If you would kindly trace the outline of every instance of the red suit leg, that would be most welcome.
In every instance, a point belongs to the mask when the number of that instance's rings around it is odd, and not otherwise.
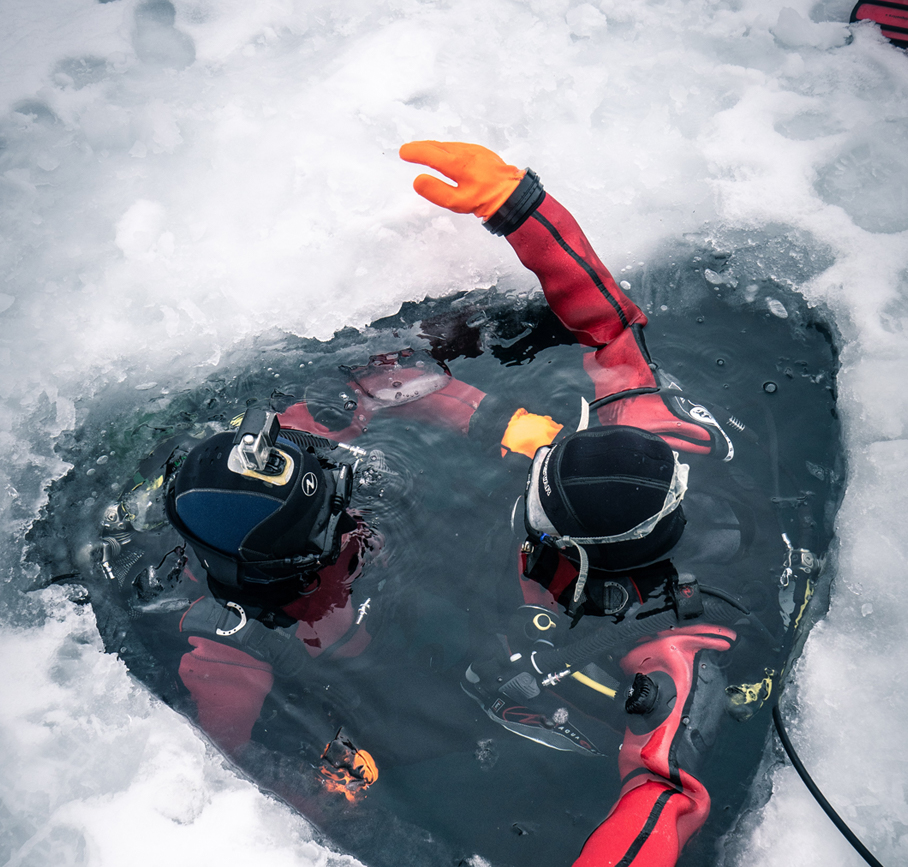
[[[271,689],[274,680],[271,666],[252,657],[238,648],[230,647],[202,637],[191,636],[188,640],[193,649],[182,657],[178,673],[197,705],[199,726],[227,753],[234,753],[249,741],[252,729],[259,716],[265,699]]]
[[[704,786],[692,774],[698,759],[711,742],[724,705],[719,694],[724,685],[709,657],[729,649],[737,636],[732,630],[705,623],[664,632],[633,649],[620,663],[627,674],[644,673],[658,685],[659,695],[656,706],[648,715],[630,716],[618,764],[624,783],[618,803],[586,843],[574,867],[673,867],[688,839],[703,825],[709,813],[710,797]]]

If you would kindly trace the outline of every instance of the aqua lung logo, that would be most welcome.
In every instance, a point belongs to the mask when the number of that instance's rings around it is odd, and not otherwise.
[[[700,405],[693,405],[689,412],[690,415],[693,419],[702,423],[717,427],[718,425],[711,413],[704,407]]]
[[[689,416],[701,424],[713,427],[721,434],[726,443],[728,451],[727,455],[723,459],[725,462],[730,461],[734,456],[734,448],[733,444],[725,432],[711,413],[703,405],[692,404],[688,412]]]
[[[547,496],[551,497],[552,491],[548,476],[548,464],[553,452],[549,451],[544,460],[541,481]]]
[[[313,472],[308,472],[302,477],[301,484],[303,492],[306,496],[310,497],[314,495],[318,488],[318,482],[317,478]]]

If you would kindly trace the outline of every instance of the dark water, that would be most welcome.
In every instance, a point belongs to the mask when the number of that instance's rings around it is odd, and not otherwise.
[[[383,552],[361,580],[374,595],[374,643],[363,658],[320,674],[321,681],[278,683],[240,763],[244,772],[309,815],[338,844],[371,865],[458,864],[476,852],[495,864],[525,867],[570,863],[614,802],[620,786],[615,762],[622,730],[597,729],[604,758],[556,752],[496,727],[459,688],[464,670],[520,603],[515,562],[520,540],[509,528],[511,506],[524,487],[527,462],[515,456],[503,460],[450,431],[378,415],[356,445],[383,451],[387,467],[357,492],[353,505],[386,540]],[[203,428],[221,429],[253,402],[281,409],[304,397],[343,427],[344,368],[362,364],[373,354],[415,347],[447,364],[454,376],[517,406],[576,425],[582,396],[593,399],[578,348],[539,296],[521,297],[493,290],[411,304],[362,332],[344,331],[327,344],[276,333],[236,349],[217,376],[176,394],[109,389],[83,406],[87,422],[59,443],[58,452],[76,468],[53,489],[50,508],[30,534],[30,557],[41,566],[42,581],[72,582],[74,597],[93,602],[106,646],[164,700],[191,715],[174,673],[173,613],[141,614],[132,588],[120,593],[99,575],[97,542],[103,513],[131,481],[144,456],[165,440]],[[827,550],[844,474],[835,404],[835,349],[830,327],[778,278],[769,278],[744,244],[735,256],[680,247],[647,273],[631,275],[651,319],[645,333],[654,360],[682,382],[688,393],[747,425],[731,469],[691,466],[706,487],[720,470],[755,502],[761,531],[750,560],[714,569],[709,581],[739,591],[756,614],[777,617],[782,530],[794,538],[809,523],[815,552]],[[705,864],[753,791],[753,779],[771,725],[768,704],[746,722],[726,721],[704,772],[713,801],[711,820],[682,856],[682,865]],[[363,801],[351,805],[322,791],[312,765],[339,722],[354,729],[379,759],[380,779]],[[743,677],[785,660],[744,659],[735,663]],[[176,580],[154,597],[157,604],[185,597],[188,589]],[[812,265],[793,254],[787,279],[801,279]],[[158,527],[155,543],[164,556],[179,540]],[[812,618],[822,613],[829,573],[819,580]],[[767,296],[784,306],[785,319],[770,311]],[[329,702],[323,695],[331,688],[342,697]]]

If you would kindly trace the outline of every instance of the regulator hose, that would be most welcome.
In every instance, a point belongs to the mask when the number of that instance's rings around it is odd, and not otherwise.
[[[837,828],[870,867],[882,867],[882,865],[865,846],[836,812],[814,782],[805,768],[788,737],[783,725],[778,703],[772,707],[772,716],[778,734],[783,747],[798,774],[819,805]]]
[[[620,623],[608,623],[593,633],[569,645],[533,654],[533,664],[540,673],[545,673],[561,671],[568,667],[580,667],[602,652],[618,647],[622,647],[636,639],[651,636],[656,633],[668,630],[680,624],[675,609],[669,609],[639,619],[629,618]],[[743,607],[704,591],[702,599],[704,610],[702,616],[696,619],[706,622],[729,623],[749,614]],[[729,616],[729,607],[733,610],[733,617]]]

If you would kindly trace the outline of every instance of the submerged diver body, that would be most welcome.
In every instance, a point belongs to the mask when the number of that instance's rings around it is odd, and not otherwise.
[[[595,399],[584,409],[578,431],[567,435],[555,421],[518,410],[509,420],[501,447],[533,458],[522,507],[526,538],[519,555],[523,604],[490,642],[488,653],[468,667],[463,686],[492,720],[516,733],[556,749],[601,755],[592,736],[597,718],[608,720],[625,732],[618,763],[622,786],[618,802],[588,839],[576,863],[582,867],[670,867],[710,814],[710,798],[703,775],[725,716],[747,719],[759,709],[783,669],[820,566],[808,544],[815,522],[805,495],[784,501],[765,479],[774,475],[742,422],[697,403],[651,359],[642,334],[648,318],[619,288],[572,216],[548,193],[531,170],[521,171],[479,145],[425,141],[402,146],[401,158],[436,169],[459,184],[456,188],[432,176],[420,175],[413,184],[418,193],[441,207],[482,217],[492,234],[504,235],[524,265],[538,276],[549,306],[587,352],[583,366],[595,387]],[[739,456],[726,429],[744,434]]]
[[[453,378],[447,368],[418,353],[403,351],[374,357],[340,386],[345,411],[303,399],[279,413],[255,405],[235,420],[233,429],[212,434],[209,427],[165,441],[144,461],[119,502],[107,511],[102,528],[101,571],[127,602],[131,620],[108,639],[137,671],[150,667],[168,701],[186,710],[219,747],[242,763],[258,743],[319,766],[319,752],[330,742],[319,769],[338,790],[354,795],[377,779],[378,767],[417,761],[427,754],[451,749],[471,726],[455,689],[446,689],[441,680],[406,658],[407,638],[395,633],[397,653],[382,659],[383,630],[395,605],[393,582],[381,564],[384,538],[352,504],[354,492],[389,471],[382,452],[352,445],[376,414],[426,421],[461,434],[483,393]],[[408,597],[417,599],[421,588],[410,588]],[[446,722],[433,728],[433,713]]]

